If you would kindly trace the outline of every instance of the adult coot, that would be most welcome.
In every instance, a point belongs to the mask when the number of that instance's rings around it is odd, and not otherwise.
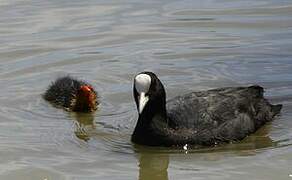
[[[133,91],[135,100],[139,114],[139,117],[134,131],[131,138],[134,143],[152,146],[178,146],[187,144],[204,145],[213,145],[219,143],[241,140],[248,135],[254,132],[280,112],[282,105],[271,105],[263,96],[263,88],[259,86],[239,87],[229,87],[189,93],[181,96],[176,97],[166,102],[166,96],[164,88],[161,82],[153,72],[142,72],[135,77]]]
[[[91,112],[96,110],[97,108],[98,103],[97,98],[97,92],[93,89],[91,85],[83,81],[78,80],[73,78],[69,76],[65,76],[65,77],[58,78],[56,81],[51,84],[43,96],[45,100],[49,101],[50,102],[59,107],[62,107],[69,111],[86,112]]]

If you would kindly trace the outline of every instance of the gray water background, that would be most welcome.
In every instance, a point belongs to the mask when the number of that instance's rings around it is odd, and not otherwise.
[[[72,0],[0,0],[0,179],[42,180],[69,179],[122,179],[126,180],[133,179],[180,179],[185,180],[196,179],[257,179],[292,179],[292,132],[292,0],[187,0],[175,1],[169,0],[151,1],[126,0],[122,1]],[[133,145],[129,140],[137,119],[137,113],[132,95],[132,80],[135,74],[146,69],[155,72],[165,85],[168,98],[191,91],[204,90],[217,87],[258,84],[266,88],[265,95],[274,103],[282,103],[284,107],[280,116],[253,135],[240,142],[213,147],[187,150],[163,148],[150,148]],[[95,114],[81,114],[71,113],[55,108],[43,100],[41,95],[53,80],[67,74],[90,82],[100,94],[101,107]]]

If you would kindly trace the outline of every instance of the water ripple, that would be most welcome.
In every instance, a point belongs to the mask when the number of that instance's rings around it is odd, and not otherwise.
[[[291,163],[292,126],[291,122],[292,94],[291,58],[292,54],[292,4],[288,1],[261,0],[257,1],[230,0],[190,1],[114,1],[67,1],[1,0],[0,5],[0,99],[0,173],[1,179],[16,179],[28,177],[27,179],[88,179],[136,179],[139,173],[139,179],[155,179],[158,173],[160,179],[194,179],[194,173],[197,179],[225,179],[246,177],[257,179],[287,177]],[[138,146],[131,143],[130,138],[138,117],[132,93],[132,83],[134,75],[143,70],[150,70],[158,74],[165,86],[168,98],[195,90],[204,90],[217,87],[257,84],[265,87],[265,96],[274,103],[280,103],[284,105],[281,115],[258,132],[239,142],[211,147],[201,147],[191,146],[187,152],[181,148],[163,148]],[[55,78],[68,74],[90,82],[99,93],[101,102],[99,110],[92,114],[72,113],[56,108],[41,98],[42,94]],[[39,173],[47,175],[39,177]]]

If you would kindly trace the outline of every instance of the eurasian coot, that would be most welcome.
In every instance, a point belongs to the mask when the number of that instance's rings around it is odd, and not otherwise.
[[[97,92],[93,89],[91,85],[83,81],[78,80],[73,78],[69,76],[65,76],[65,77],[58,78],[56,81],[51,84],[43,96],[45,100],[49,101],[50,102],[59,107],[63,107],[65,109],[70,111],[85,112],[91,112],[96,110],[97,109],[97,105],[99,104],[97,100]]]
[[[132,135],[132,142],[139,144],[153,146],[182,146],[186,144],[205,145],[214,145],[220,143],[240,140],[252,133],[269,121],[280,112],[282,105],[271,105],[263,96],[263,88],[257,85],[246,87],[229,87],[189,93],[181,96],[176,97],[166,102],[166,96],[164,88],[161,82],[153,72],[142,72],[135,77],[133,91],[135,100],[139,114],[139,117],[134,131]]]

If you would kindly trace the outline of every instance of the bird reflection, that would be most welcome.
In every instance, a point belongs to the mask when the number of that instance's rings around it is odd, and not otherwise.
[[[249,136],[240,142],[236,144],[233,145],[235,146],[230,145],[228,149],[232,148],[233,150],[237,150],[237,154],[242,155],[255,155],[258,151],[256,150],[266,148],[273,147],[277,146],[278,142],[271,139],[269,135],[271,128],[271,124],[267,124],[269,125],[264,126],[261,128],[255,133]]]
[[[81,139],[82,140],[86,141],[90,140],[89,130],[95,129],[94,117],[92,113],[73,113],[71,114],[75,117],[76,121],[74,121],[74,132],[77,138]]]
[[[255,133],[251,135],[240,141],[235,142],[226,144],[223,144],[219,146],[209,147],[204,147],[196,149],[191,149],[188,153],[204,152],[223,152],[221,151],[233,153],[237,155],[244,156],[249,156],[254,155],[260,151],[257,150],[261,149],[278,146],[279,141],[275,141],[270,138],[269,133],[270,135],[271,124],[267,124],[269,125],[264,126],[261,128]],[[216,154],[216,155],[221,156],[220,153]],[[213,159],[214,158],[214,154],[212,154]]]
[[[167,172],[169,161],[169,156],[166,154],[159,154],[151,153],[147,152],[149,153],[143,153],[139,154],[139,180],[150,180],[148,179],[155,180],[168,180],[168,170]]]
[[[206,160],[213,161],[221,158],[226,154],[218,153],[224,151],[229,152],[236,155],[243,156],[250,156],[258,153],[258,149],[276,146],[277,142],[274,141],[268,136],[270,131],[271,126],[270,124],[260,129],[254,134],[250,136],[239,142],[232,144],[226,144],[221,146],[211,147],[192,147],[188,152],[188,154],[196,153],[200,153],[200,159],[203,155]],[[139,167],[139,180],[168,180],[168,176],[169,154],[166,152],[162,152],[159,150],[153,150],[142,146],[136,145],[134,146],[138,153]],[[182,149],[178,149],[176,153],[186,153]],[[191,156],[193,158],[197,156]],[[170,152],[174,152],[173,150]]]

